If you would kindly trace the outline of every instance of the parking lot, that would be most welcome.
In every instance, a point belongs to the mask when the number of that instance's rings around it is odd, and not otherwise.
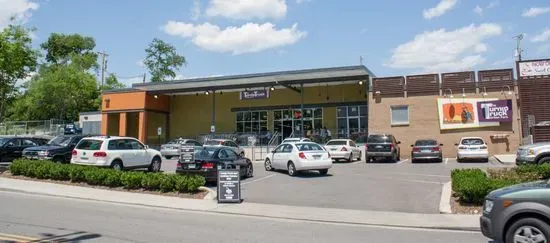
[[[242,181],[242,196],[245,201],[258,203],[303,206],[386,211],[425,213],[439,213],[438,209],[442,185],[450,180],[450,170],[457,168],[493,168],[506,166],[492,159],[487,163],[457,163],[455,158],[447,158],[441,163],[417,163],[413,164],[408,160],[403,160],[396,163],[371,163],[367,164],[363,161],[350,163],[336,163],[326,176],[322,176],[315,172],[305,172],[296,177],[290,177],[283,171],[265,171],[262,161],[254,162],[254,177]],[[162,170],[169,173],[174,171],[177,162],[173,160],[164,160]],[[210,185],[214,190],[216,185]]]

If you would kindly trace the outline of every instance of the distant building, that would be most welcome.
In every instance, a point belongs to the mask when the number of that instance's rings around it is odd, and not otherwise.
[[[101,134],[101,120],[102,118],[101,111],[97,111],[93,112],[83,112],[79,114],[79,126],[82,130],[83,135],[84,134]]]

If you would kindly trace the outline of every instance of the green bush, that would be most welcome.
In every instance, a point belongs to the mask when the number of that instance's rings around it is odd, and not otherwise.
[[[148,173],[144,175],[141,182],[141,186],[145,189],[150,190],[156,190],[160,189],[161,182],[163,177],[165,176],[164,174],[156,173]]]
[[[142,172],[126,172],[121,174],[121,182],[123,187],[127,189],[137,189],[141,187],[141,184],[144,173]]]
[[[84,177],[86,182],[91,185],[101,185],[105,179],[107,175],[105,172],[105,169],[98,168],[94,167],[89,168],[91,169],[87,169],[83,171]]]
[[[20,175],[33,178],[59,180],[69,180],[72,182],[84,182],[90,185],[99,185],[111,187],[118,187],[122,186],[127,189],[137,189],[141,188],[149,190],[160,190],[164,192],[178,191],[179,192],[193,192],[197,191],[199,187],[205,185],[205,180],[202,176],[174,175],[170,175],[158,173],[147,173],[139,172],[119,171],[91,166],[84,166],[68,164],[59,164],[47,161],[38,161],[21,159],[13,162],[10,166],[10,170],[13,175]]]
[[[550,164],[543,164],[541,165],[522,165],[515,168],[518,174],[537,174],[539,177],[539,179],[550,179]]]
[[[176,177],[180,175],[164,175],[161,180],[160,186],[160,190],[163,192],[170,192],[175,190],[176,183],[177,179]]]

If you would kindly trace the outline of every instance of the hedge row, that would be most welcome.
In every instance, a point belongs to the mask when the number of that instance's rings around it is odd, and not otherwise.
[[[451,172],[452,186],[455,195],[463,202],[467,203],[482,204],[485,196],[490,192],[497,189],[516,184],[544,179],[550,179],[550,164],[546,164],[542,165],[526,165],[508,169],[491,169],[486,173],[480,169],[456,169]]]
[[[202,176],[153,173],[147,173],[136,171],[117,171],[112,169],[89,166],[84,166],[68,164],[60,164],[47,161],[17,160],[10,165],[10,170],[13,175],[20,175],[32,178],[43,179],[48,179],[60,181],[82,182],[91,185],[97,185],[109,187],[122,187],[126,189],[143,189],[152,191],[173,192],[196,192],[199,188],[205,184],[205,180]]]

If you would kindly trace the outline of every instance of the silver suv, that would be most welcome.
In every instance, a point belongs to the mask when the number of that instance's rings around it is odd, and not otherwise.
[[[516,159],[516,164],[537,164],[550,163],[550,142],[545,142],[541,143],[537,143],[529,145],[525,145],[518,148]]]

